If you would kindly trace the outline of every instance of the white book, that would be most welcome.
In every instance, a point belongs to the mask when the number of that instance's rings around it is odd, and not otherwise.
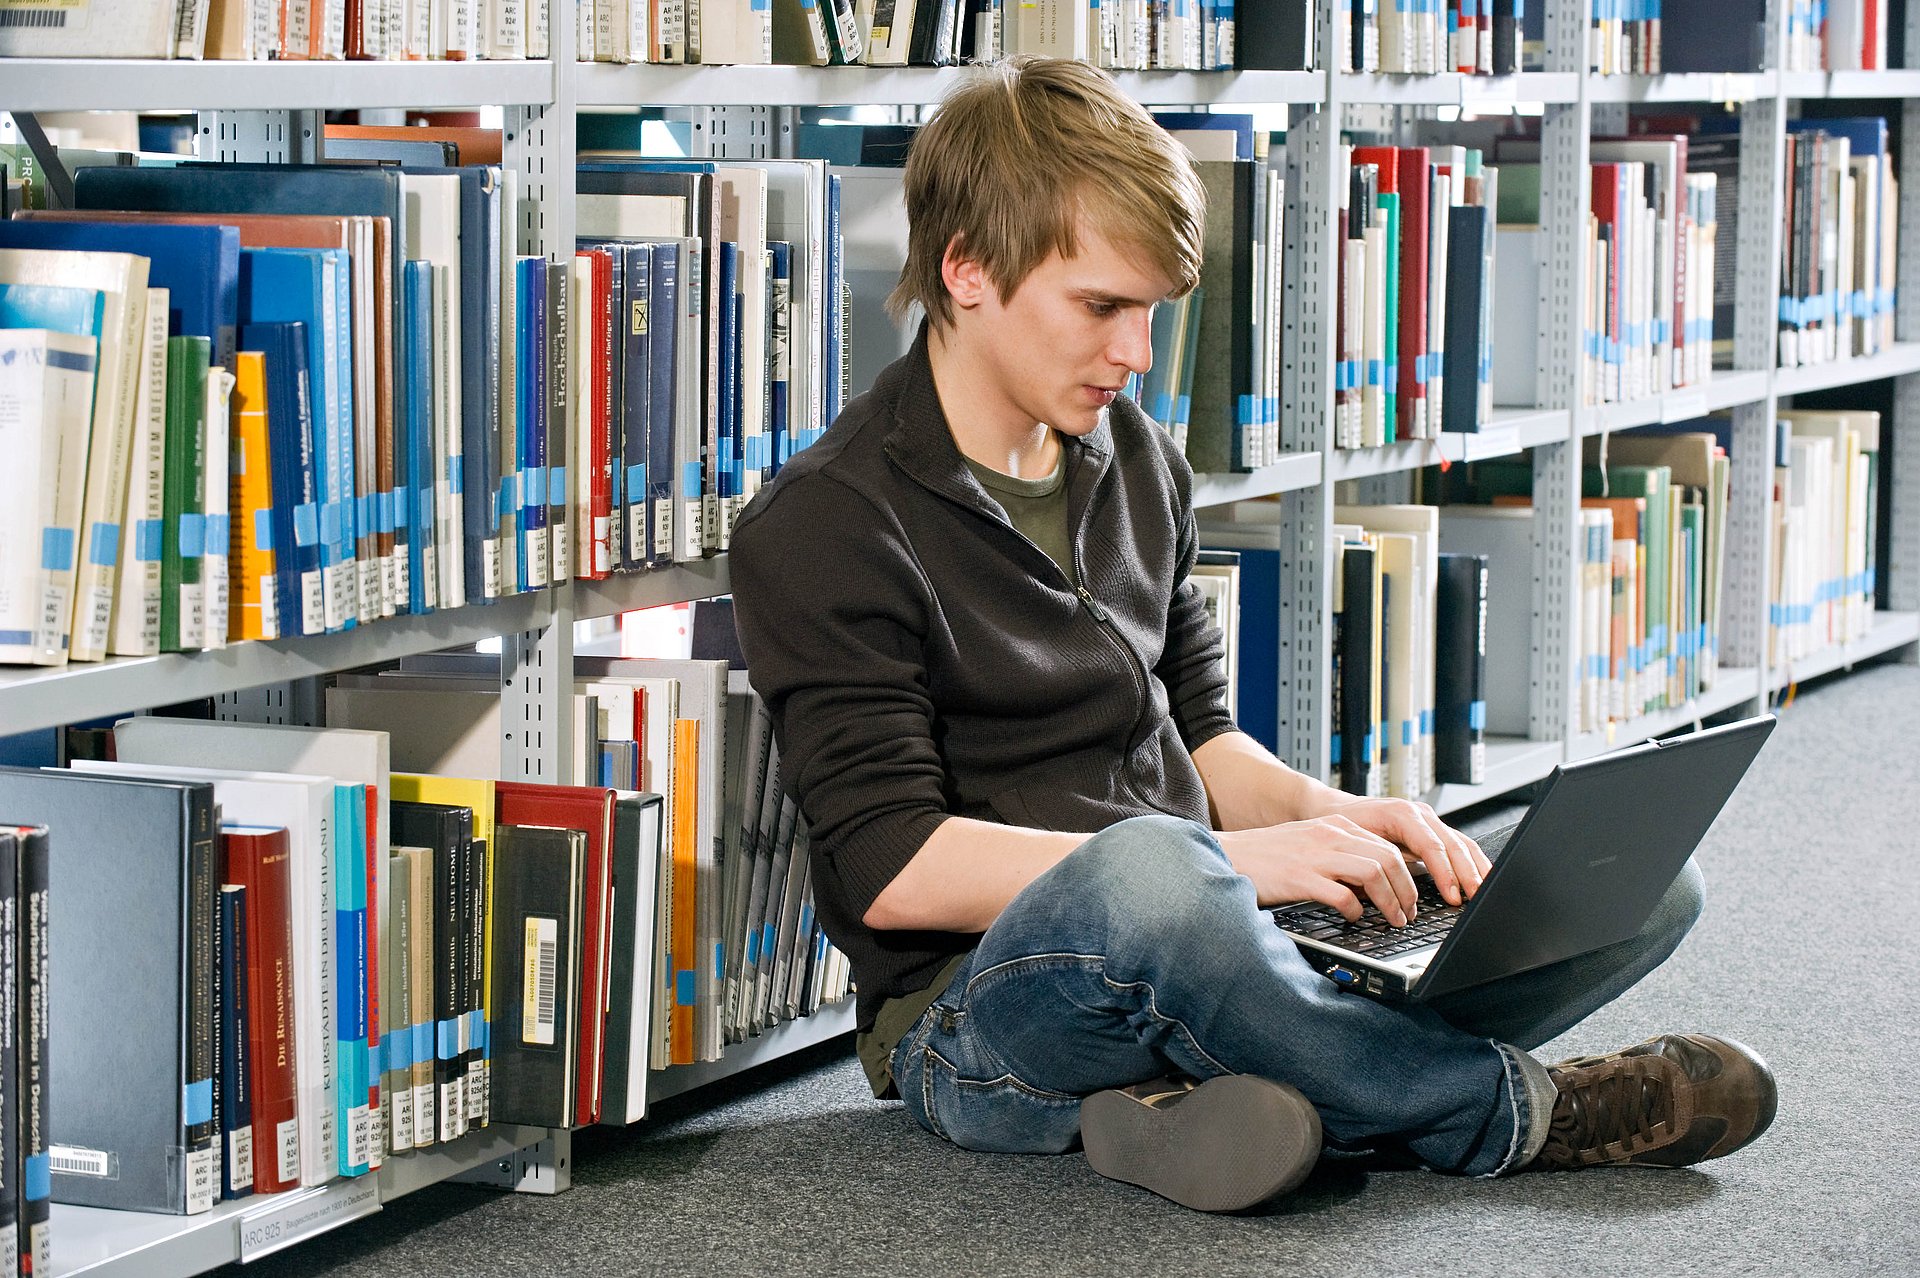
[[[408,260],[424,260],[432,265],[434,306],[432,316],[434,366],[429,376],[432,393],[431,433],[433,457],[434,581],[438,588],[436,606],[452,607],[464,604],[467,593],[464,577],[463,528],[450,482],[453,472],[463,466],[459,359],[463,338],[457,301],[461,293],[460,250],[461,225],[459,179],[450,175],[403,174],[400,180],[407,213],[403,255]]]
[[[1402,652],[1411,664],[1406,669],[1412,721],[1411,793],[1395,789],[1400,796],[1416,798],[1435,787],[1434,752],[1436,591],[1439,545],[1439,507],[1415,504],[1335,507],[1335,521],[1356,524],[1378,533],[1405,534],[1413,538],[1405,565],[1397,569],[1398,551],[1387,553],[1387,571],[1407,574],[1396,578],[1390,605],[1396,655],[1393,663],[1399,665]],[[1399,641],[1402,628],[1406,627],[1413,647],[1403,650]],[[1401,744],[1408,731],[1404,724],[1395,728],[1395,744]]]
[[[1442,552],[1484,555],[1488,558],[1487,669],[1487,735],[1529,736],[1532,615],[1533,515],[1532,508],[1450,505],[1444,509],[1439,525],[1439,545]]]
[[[601,659],[582,657],[576,660],[582,674],[597,678],[671,678],[679,681],[679,716],[699,720],[695,901],[697,917],[699,994],[695,1027],[696,1059],[718,1059],[722,1046],[720,1011],[724,1005],[724,992],[714,956],[720,951],[722,918],[720,884],[723,854],[720,838],[723,775],[727,757],[726,726],[726,662],[693,660]]]
[[[23,12],[48,12],[59,16],[57,22],[0,26],[0,57],[45,58],[109,58],[172,59],[178,47],[178,14],[174,4],[143,0],[88,0],[81,4],[63,3],[41,5]]]
[[[149,289],[119,539],[118,569],[108,648],[113,655],[155,655],[159,650],[162,568],[160,534],[164,512],[164,461],[166,389],[166,347],[168,324],[169,290]]]
[[[721,187],[721,220],[717,236],[737,245],[736,290],[740,298],[739,340],[741,348],[740,417],[736,427],[747,462],[740,490],[720,516],[719,549],[728,549],[733,520],[760,488],[760,473],[753,460],[766,442],[768,336],[765,319],[768,293],[766,234],[767,174],[761,167],[728,165],[715,168]]]
[[[628,1008],[612,1007],[609,1016],[625,1018],[629,1024],[626,1097],[606,1097],[603,1122],[634,1123],[646,1117],[651,1047],[654,1025],[653,1004],[656,970],[654,958],[656,930],[658,869],[666,843],[663,838],[666,803],[663,797],[637,791],[617,790],[616,832],[625,828],[622,817],[631,810],[637,826],[640,844],[639,872],[631,886],[635,924],[631,952],[615,961],[631,966],[632,1003]]]
[[[287,828],[290,888],[290,921],[294,958],[295,1069],[302,1186],[325,1185],[339,1174],[338,1078],[336,1004],[334,779],[329,776],[182,766],[173,761],[183,756],[128,758],[122,748],[118,762],[74,760],[74,770],[212,783],[222,822]]]
[[[87,436],[83,506],[79,525],[70,616],[61,620],[70,633],[69,654],[72,660],[97,661],[106,655],[116,577],[116,546],[96,546],[96,540],[118,540],[145,328],[148,259],[123,253],[0,249],[0,282],[98,289],[102,294],[91,424]]]
[[[613,549],[613,517],[594,518],[592,496],[596,389],[592,375],[595,326],[599,323],[595,263],[590,253],[575,254],[571,264],[570,296],[578,301],[568,324],[569,355],[568,434],[571,455],[564,464],[568,467],[567,498],[575,543],[575,575],[611,572]]]
[[[0,471],[0,662],[61,665],[67,661],[84,479],[84,463],[97,349],[93,338],[49,329],[0,329],[0,452],[8,461]]]
[[[163,763],[184,758],[226,768],[261,767],[293,773],[325,775],[346,783],[367,785],[373,820],[368,829],[370,865],[368,905],[378,911],[376,928],[380,1008],[394,1007],[390,965],[388,856],[391,850],[389,819],[390,772],[389,741],[384,733],[287,725],[205,721],[142,716],[120,720],[115,726],[115,752],[122,761]],[[381,1161],[381,1143],[374,1141],[372,1163]],[[394,1027],[384,1022],[368,1027],[384,1034]],[[373,1058],[382,1057],[377,1039],[369,1049]],[[369,1079],[383,1077],[370,1059]]]
[[[225,368],[214,364],[209,370],[206,387],[205,442],[202,464],[202,504],[205,533],[202,558],[201,609],[204,627],[197,646],[204,648],[226,647],[230,612],[229,601],[230,495],[229,480],[230,440],[230,413],[235,376]]]

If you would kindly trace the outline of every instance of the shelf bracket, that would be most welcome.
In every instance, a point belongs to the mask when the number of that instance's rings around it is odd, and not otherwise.
[[[477,1185],[530,1194],[553,1195],[570,1190],[572,1165],[571,1130],[554,1128],[543,1141],[450,1178],[453,1182]]]

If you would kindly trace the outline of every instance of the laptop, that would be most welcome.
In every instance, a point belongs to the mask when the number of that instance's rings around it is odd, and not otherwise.
[[[1421,893],[1416,918],[1405,928],[1393,928],[1370,902],[1359,922],[1350,923],[1330,907],[1310,901],[1272,910],[1275,920],[1316,968],[1349,991],[1386,999],[1422,1001],[1587,953],[1637,935],[1714,821],[1775,725],[1774,715],[1764,715],[1664,741],[1653,741],[1557,768],[1547,778],[1475,896],[1458,907],[1447,906],[1420,865],[1413,868]]]

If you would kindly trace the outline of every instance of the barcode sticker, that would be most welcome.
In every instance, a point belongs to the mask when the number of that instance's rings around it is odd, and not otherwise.
[[[557,980],[557,919],[528,916],[524,922],[523,960],[522,1041],[527,1044],[551,1046],[555,1043]]]
[[[483,570],[486,594],[488,598],[500,598],[503,592],[500,550],[497,541],[490,537],[482,542],[483,560]]]
[[[464,1091],[461,1079],[457,1079],[441,1085],[439,1099],[439,1140],[445,1142],[457,1139],[464,1134],[464,1118],[465,1114]]]
[[[381,1104],[372,1104],[370,1108],[369,1131],[369,1168],[377,1168],[381,1165],[388,1150],[385,1106]]]
[[[109,639],[114,596],[114,588],[107,586],[96,586],[89,591],[90,603],[85,630],[87,641],[94,652],[105,652]]]
[[[73,1175],[81,1175],[105,1178],[115,1176],[115,1157],[109,1152],[55,1144],[49,1147],[49,1167],[52,1172]]]
[[[527,529],[525,535],[528,586],[532,588],[547,586],[550,561],[548,532],[544,529]]]
[[[568,525],[560,524],[553,527],[551,531],[551,545],[552,579],[555,583],[568,579],[572,571],[571,544]]]
[[[593,516],[593,564],[594,570],[603,574],[611,572],[614,525],[608,516]]]
[[[244,1126],[228,1132],[228,1157],[231,1170],[228,1181],[236,1187],[251,1187],[254,1181],[252,1127]]]
[[[276,1129],[277,1157],[277,1179],[281,1182],[298,1182],[300,1169],[300,1152],[297,1119],[291,1118],[279,1123]]]
[[[490,1123],[490,1062],[483,1060],[478,1063],[477,1070],[470,1083],[470,1094],[473,1099],[472,1116],[476,1125],[484,1126]]]

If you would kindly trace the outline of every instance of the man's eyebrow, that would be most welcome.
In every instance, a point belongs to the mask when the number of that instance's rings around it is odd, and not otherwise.
[[[1120,306],[1149,307],[1157,304],[1161,299],[1140,299],[1098,288],[1075,288],[1075,296],[1081,299]]]

